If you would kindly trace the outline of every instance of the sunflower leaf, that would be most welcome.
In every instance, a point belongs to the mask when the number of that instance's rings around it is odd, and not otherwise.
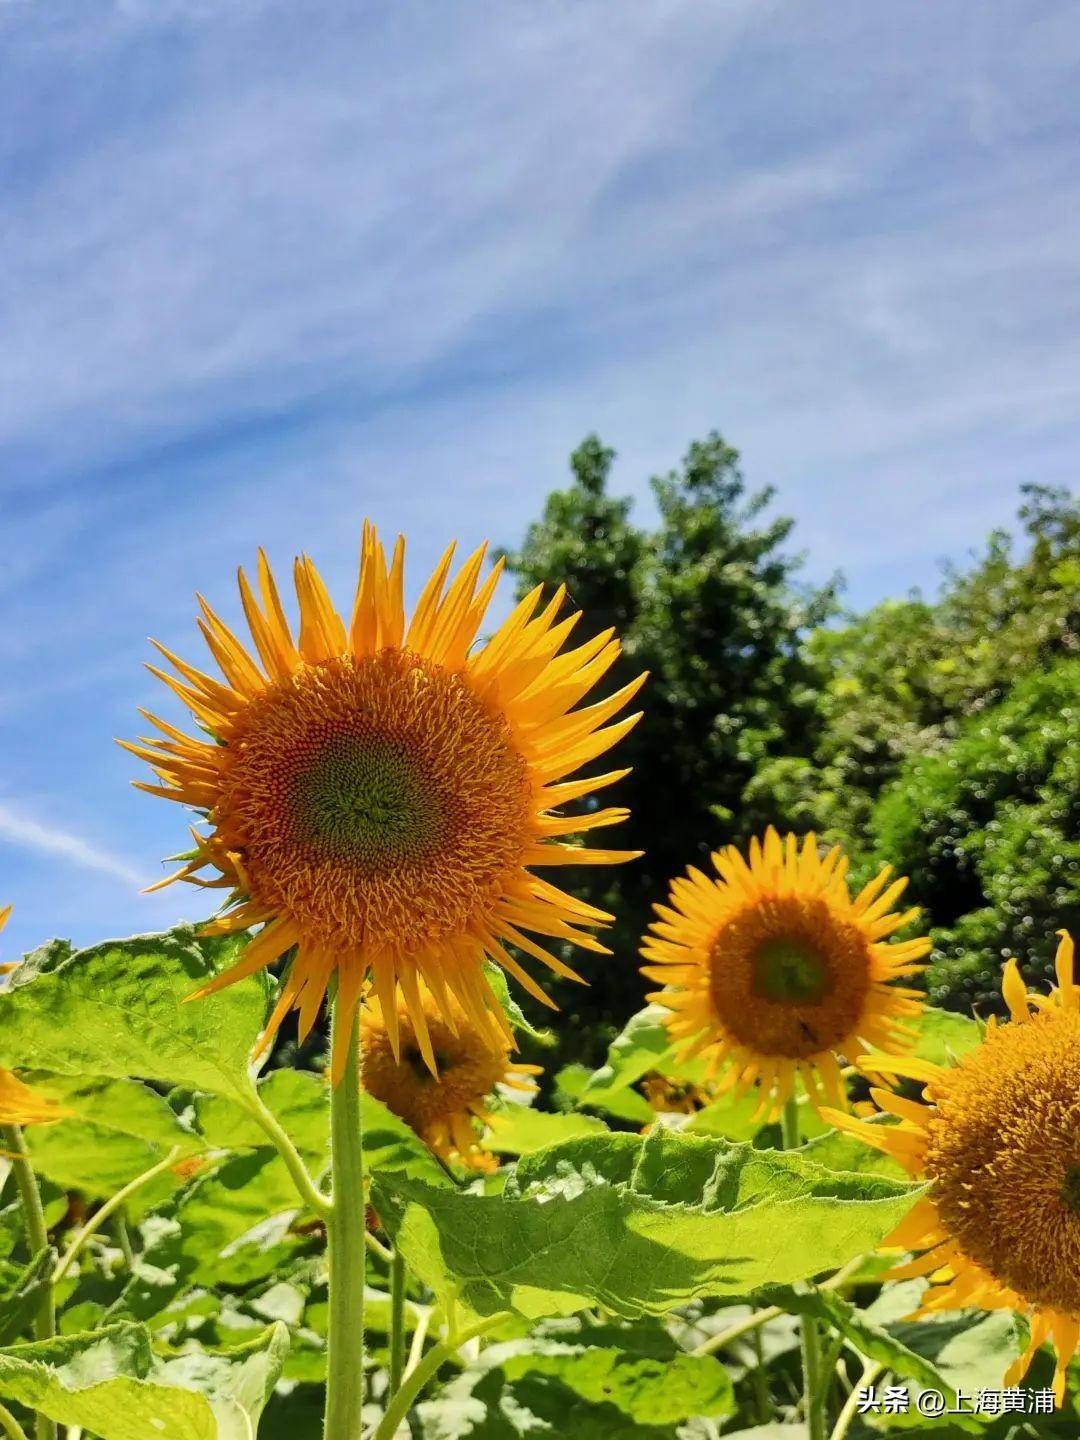
[[[882,1176],[828,1171],[796,1153],[767,1152],[709,1137],[691,1137],[660,1130],[643,1137],[627,1134],[591,1136],[565,1142],[524,1157],[510,1170],[502,1195],[437,1190],[405,1177],[374,1175],[374,1204],[413,1272],[439,1294],[452,1293],[480,1315],[511,1307],[523,1315],[569,1314],[595,1303],[618,1315],[661,1314],[694,1298],[740,1295],[771,1283],[788,1284],[834,1268],[872,1247],[908,1210],[920,1187]]]
[[[704,1078],[706,1066],[702,1060],[677,1061],[675,1046],[663,1021],[668,1011],[653,1003],[635,1014],[611,1044],[604,1065],[594,1072],[584,1087],[577,1102],[579,1107],[603,1110],[624,1119],[646,1123],[654,1119],[654,1112],[645,1099],[631,1087],[647,1073],[656,1071],[673,1080],[696,1082]]]
[[[533,1026],[510,990],[505,972],[502,967],[488,960],[484,965],[485,977],[493,994],[503,1011],[512,1029],[519,1031],[534,1040],[545,1040],[545,1032],[538,1030]]]
[[[29,1128],[26,1135],[36,1171],[68,1190],[76,1190],[89,1197],[106,1198],[157,1163],[172,1149],[185,1156],[203,1148],[203,1141],[183,1125],[166,1100],[141,1082],[94,1076],[45,1076],[33,1073],[26,1078],[64,1106],[71,1117],[49,1126]],[[175,1186],[175,1178],[167,1174],[133,1194],[127,1213],[137,1217],[149,1206],[162,1200]]]
[[[145,1440],[151,1433],[158,1440],[250,1440],[282,1367],[288,1345],[286,1327],[276,1324],[250,1344],[227,1353],[192,1353],[161,1359],[151,1349],[149,1332],[143,1326],[120,1323],[90,1334],[76,1335],[0,1350],[0,1395],[62,1424],[84,1428],[104,1440]]]
[[[559,1142],[585,1135],[607,1133],[607,1128],[599,1118],[572,1113],[551,1113],[521,1104],[507,1104],[492,1112],[482,1143],[484,1148],[498,1154],[517,1155],[526,1154]]]
[[[691,1416],[717,1418],[734,1410],[733,1386],[725,1368],[716,1359],[679,1352],[673,1344],[662,1356],[621,1349],[616,1345],[534,1338],[489,1346],[476,1364],[444,1388],[435,1399],[417,1408],[424,1440],[492,1440],[522,1436],[567,1433],[602,1440],[667,1440],[673,1433],[671,1426]]]
[[[197,938],[193,927],[180,927],[173,931],[108,942],[73,954],[20,987],[0,994],[0,1064],[66,1075],[106,1076],[117,1080],[135,1077],[240,1097],[246,1093],[251,1052],[265,1020],[270,982],[261,974],[191,1004],[185,1003],[200,986],[238,959],[246,937]]]

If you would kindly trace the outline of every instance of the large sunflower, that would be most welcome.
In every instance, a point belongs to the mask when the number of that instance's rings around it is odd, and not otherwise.
[[[538,1067],[510,1061],[511,1043],[503,1034],[473,1027],[452,1001],[447,1015],[426,991],[420,995],[427,1028],[439,1072],[433,1076],[419,1047],[413,1012],[400,1005],[397,1020],[400,1053],[395,1053],[382,1007],[373,999],[361,1008],[361,1076],[363,1088],[405,1121],[437,1155],[477,1169],[494,1169],[491,1157],[482,1149],[476,1123],[489,1121],[489,1102],[499,1086],[532,1093],[536,1087],[531,1077],[541,1072]]]
[[[718,880],[694,868],[671,884],[670,904],[655,906],[658,916],[643,944],[644,974],[664,987],[648,997],[669,1009],[668,1031],[683,1044],[681,1058],[702,1053],[710,1058],[710,1076],[727,1066],[719,1087],[740,1094],[759,1088],[762,1113],[774,1115],[793,1094],[796,1074],[817,1106],[822,1103],[821,1087],[832,1104],[845,1104],[838,1055],[850,1062],[870,1047],[892,1051],[906,1043],[910,1034],[903,1021],[921,1010],[920,992],[891,983],[918,971],[931,942],[923,938],[892,944],[886,938],[913,918],[917,911],[892,912],[906,880],[888,883],[888,867],[852,899],[846,879],[848,863],[837,846],[821,858],[814,836],[782,838],[770,827],[763,841],[751,840],[748,862],[734,846],[713,854]]]
[[[0,1068],[0,1125],[22,1125],[48,1123],[61,1119],[68,1113],[62,1106],[28,1086],[10,1071]],[[0,907],[0,932],[6,926],[12,906]],[[0,963],[0,976],[8,974],[17,968],[17,962]]]
[[[256,652],[252,655],[201,599],[200,629],[225,679],[217,681],[158,646],[180,677],[149,667],[182,699],[206,734],[194,737],[147,713],[160,735],[126,747],[151,764],[160,783],[140,787],[202,811],[209,825],[175,876],[230,890],[216,933],[263,925],[238,962],[199,993],[207,994],[296,952],[262,1043],[267,1044],[290,1007],[299,1009],[301,1034],[311,1029],[332,976],[337,976],[337,1023],[350,1028],[362,989],[371,977],[397,1051],[397,987],[414,1019],[417,1043],[429,1069],[436,1064],[419,987],[423,980],[446,1015],[452,994],[473,1026],[507,1025],[483,975],[483,961],[493,958],[542,1002],[545,994],[507,949],[510,945],[569,978],[580,979],[532,935],[608,953],[588,931],[612,918],[535,875],[532,867],[615,863],[638,854],[566,844],[566,837],[623,820],[626,810],[604,807],[570,815],[562,808],[623,777],[625,769],[578,781],[565,778],[611,748],[637,721],[639,714],[611,722],[637,691],[644,676],[597,703],[575,709],[616,660],[621,648],[609,629],[572,651],[562,649],[579,615],[559,619],[565,586],[541,608],[541,587],[532,590],[486,642],[473,648],[502,567],[500,562],[479,585],[485,550],[475,552],[450,580],[454,546],[447,549],[407,623],[403,603],[404,540],[399,538],[389,565],[373,526],[364,525],[359,585],[349,623],[339,616],[310,559],[295,562],[300,634],[294,640],[267,562],[260,551],[257,594],[241,570],[240,594]]]
[[[1030,1316],[1029,1349],[1008,1371],[1004,1382],[1012,1386],[1024,1377],[1035,1353],[1049,1336],[1057,1350],[1056,1403],[1063,1402],[1066,1370],[1080,1339],[1080,990],[1074,982],[1073,940],[1062,930],[1056,964],[1058,987],[1050,996],[1027,992],[1014,959],[1004,967],[1003,990],[1012,1023],[990,1020],[982,1042],[948,1068],[913,1058],[863,1057],[860,1069],[911,1078],[924,1086],[922,1102],[905,1099],[884,1088],[870,1091],[880,1111],[899,1119],[898,1125],[872,1123],[835,1113],[829,1119],[894,1157],[914,1177],[931,1181],[930,1189],[883,1245],[925,1253],[892,1271],[893,1277],[931,1276],[919,1314],[966,1307],[1015,1310]]]

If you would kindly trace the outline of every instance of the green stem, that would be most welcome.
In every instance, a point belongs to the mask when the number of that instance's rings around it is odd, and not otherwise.
[[[416,1368],[422,1358],[424,1345],[435,1311],[435,1306],[422,1310],[418,1318],[411,1342],[406,1374]]]
[[[390,1269],[391,1321],[389,1363],[388,1400],[392,1400],[400,1387],[404,1369],[405,1309],[406,1274],[404,1260],[395,1249],[392,1257]]]
[[[0,1403],[0,1430],[11,1440],[27,1440],[25,1432],[13,1415]]]
[[[116,1213],[113,1219],[113,1232],[123,1257],[124,1265],[129,1273],[134,1268],[135,1258],[125,1212],[122,1206]]]
[[[765,1308],[734,1324],[722,1332],[700,1343],[691,1353],[698,1355],[708,1355],[713,1354],[747,1333],[755,1331],[767,1323],[785,1313],[781,1306],[772,1306]],[[816,1287],[823,1292],[842,1288],[850,1276],[861,1265],[863,1257],[858,1256]]]
[[[26,1227],[27,1243],[31,1256],[38,1254],[49,1245],[46,1223],[39,1190],[22,1130],[17,1124],[2,1127],[2,1137],[4,1148],[11,1156]],[[35,1334],[38,1340],[48,1340],[56,1334],[54,1289],[51,1283],[42,1289],[35,1321]],[[35,1428],[36,1440],[57,1440],[57,1425],[45,1416],[38,1413]]]
[[[804,1315],[800,1322],[805,1414],[808,1440],[824,1440],[824,1418],[820,1390],[820,1339],[817,1326],[812,1316]],[[799,1115],[797,1103],[793,1097],[785,1103],[782,1118],[782,1140],[785,1149],[796,1150],[800,1144],[799,1129]]]
[[[256,1087],[252,1085],[249,1100],[249,1111],[279,1153],[303,1201],[314,1213],[325,1221],[329,1219],[332,1204],[316,1187],[304,1162],[290,1137],[261,1097]]]
[[[370,1440],[392,1440],[416,1398],[445,1362],[470,1340],[481,1336],[510,1318],[509,1312],[500,1312],[475,1323],[459,1333],[448,1336],[447,1340],[433,1347],[414,1368],[407,1373],[400,1388],[388,1406],[382,1419]]]
[[[180,1147],[174,1147],[163,1159],[131,1181],[104,1203],[74,1236],[54,1271],[53,1278],[54,1285],[60,1282],[84,1246],[111,1216],[122,1208],[131,1195],[171,1167],[175,1162],[180,1152]]]
[[[772,1306],[761,1310],[734,1324],[718,1334],[709,1338],[694,1348],[692,1353],[696,1355],[709,1355],[715,1353],[746,1334],[754,1331],[770,1321],[777,1318],[784,1313],[782,1307]]]
[[[753,1345],[755,1356],[753,1379],[758,1421],[764,1426],[771,1416],[771,1407],[767,1372],[766,1371],[761,1326],[753,1330]]]
[[[836,1423],[831,1433],[830,1440],[844,1440],[854,1417],[857,1413],[861,1390],[871,1383],[881,1374],[885,1367],[879,1363],[866,1361],[862,1374],[847,1399],[839,1415]]]
[[[369,1250],[387,1266],[391,1265],[393,1258],[392,1251],[381,1243],[370,1231],[366,1230],[365,1242]]]
[[[341,1080],[331,1089],[331,1150],[333,1197],[327,1218],[329,1273],[329,1305],[327,1351],[327,1383],[324,1440],[360,1440],[364,1384],[364,1341],[363,1308],[366,1254],[360,1089],[359,1016],[354,1011],[346,1040],[335,1016],[335,1047],[345,1042],[347,1052]]]

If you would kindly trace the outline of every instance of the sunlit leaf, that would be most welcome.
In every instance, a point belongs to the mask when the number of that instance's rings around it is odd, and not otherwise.
[[[185,1003],[204,982],[238,958],[246,936],[199,940],[192,928],[182,927],[171,932],[109,942],[75,953],[23,985],[0,994],[0,1064],[72,1076],[136,1077],[228,1095],[243,1095],[247,1090],[251,1052],[265,1020],[270,984],[261,974],[196,1002]]]
[[[659,1314],[696,1297],[744,1294],[770,1283],[789,1283],[836,1267],[873,1246],[907,1212],[919,1188],[886,1177],[829,1172],[796,1153],[762,1151],[716,1139],[675,1135],[661,1129],[645,1137],[626,1135],[591,1136],[541,1150],[520,1160],[511,1171],[502,1195],[437,1190],[403,1177],[375,1175],[374,1203],[414,1273],[440,1294],[456,1291],[462,1302],[483,1315],[508,1306],[524,1315],[567,1314],[593,1303],[620,1315]]]
[[[572,1113],[554,1114],[528,1106],[507,1105],[493,1114],[482,1141],[484,1148],[500,1154],[519,1155],[529,1153],[555,1143],[585,1135],[607,1133],[607,1127],[597,1118]]]
[[[229,1353],[190,1353],[163,1359],[152,1352],[148,1330],[138,1325],[114,1325],[95,1333],[0,1349],[0,1395],[64,1425],[79,1426],[103,1440],[219,1440],[252,1440],[261,1412],[278,1377],[289,1342],[284,1326],[274,1326],[255,1342]]]

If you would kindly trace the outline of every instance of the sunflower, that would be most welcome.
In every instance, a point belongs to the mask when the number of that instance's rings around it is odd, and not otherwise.
[[[476,1030],[452,1001],[447,1015],[426,991],[421,994],[427,1032],[436,1055],[437,1074],[432,1074],[420,1049],[413,1011],[400,1005],[396,1025],[400,1050],[396,1054],[384,1013],[377,1000],[366,1002],[361,1009],[361,1079],[363,1088],[409,1125],[437,1156],[481,1170],[494,1169],[494,1159],[480,1147],[476,1123],[489,1121],[488,1102],[500,1085],[531,1094],[537,1088],[531,1077],[541,1072],[539,1067],[510,1062],[511,1042],[487,1026]]]
[[[50,1123],[60,1119],[69,1113],[62,1106],[28,1086],[8,1070],[0,1068],[0,1125],[6,1126]],[[11,905],[0,909],[0,932],[4,929],[11,912]],[[18,968],[16,963],[0,963],[0,975],[6,975]]]
[[[645,1099],[653,1110],[659,1114],[677,1114],[689,1116],[708,1105],[712,1098],[709,1091],[689,1081],[677,1080],[660,1072],[653,1072],[642,1079],[641,1086]]]
[[[710,1077],[726,1069],[717,1089],[740,1095],[759,1087],[762,1113],[773,1117],[793,1094],[797,1074],[814,1103],[845,1104],[838,1054],[850,1062],[871,1046],[893,1052],[911,1039],[904,1020],[920,1013],[920,992],[890,983],[923,968],[917,963],[931,948],[927,938],[889,944],[886,938],[914,917],[917,910],[891,911],[907,881],[889,883],[887,867],[852,900],[846,878],[848,863],[837,846],[821,858],[813,835],[782,838],[770,827],[763,841],[751,840],[748,862],[734,846],[713,854],[718,880],[694,868],[672,884],[669,904],[655,906],[658,916],[643,944],[644,974],[664,987],[647,998],[668,1008],[668,1032],[684,1044],[679,1057],[708,1056]]]
[[[910,1057],[862,1059],[861,1070],[907,1077],[923,1085],[922,1102],[905,1099],[884,1088],[870,1091],[879,1110],[900,1121],[887,1126],[833,1113],[827,1118],[892,1156],[914,1177],[930,1181],[930,1189],[883,1245],[924,1253],[890,1272],[895,1279],[929,1275],[932,1283],[923,1296],[919,1315],[957,1308],[1010,1309],[1029,1316],[1029,1348],[1006,1374],[1005,1383],[1014,1386],[1024,1377],[1037,1350],[1049,1336],[1058,1352],[1054,1386],[1058,1405],[1063,1402],[1066,1371],[1080,1339],[1080,990],[1074,982],[1074,944],[1062,930],[1056,960],[1058,987],[1049,996],[1027,992],[1015,959],[1006,962],[1002,990],[1012,1020],[1001,1025],[992,1017],[981,1042],[948,1068]]]
[[[622,821],[628,811],[596,807],[571,815],[563,807],[623,778],[625,769],[586,779],[566,778],[611,748],[641,716],[614,719],[641,686],[643,675],[601,701],[575,709],[621,652],[610,629],[572,650],[563,648],[581,612],[559,619],[565,586],[541,608],[541,586],[525,597],[485,644],[473,646],[503,566],[501,560],[480,585],[483,546],[450,578],[454,547],[447,549],[406,624],[403,602],[404,539],[399,538],[389,564],[374,527],[364,525],[358,589],[349,624],[339,616],[314,565],[305,556],[294,564],[300,631],[294,640],[269,566],[260,551],[256,591],[240,571],[240,595],[256,653],[250,653],[201,598],[200,630],[225,680],[220,682],[157,646],[178,676],[149,667],[186,704],[205,734],[194,737],[143,711],[160,734],[126,747],[151,764],[159,783],[139,787],[202,811],[209,826],[173,877],[229,890],[225,907],[208,934],[263,927],[238,962],[198,993],[208,995],[295,952],[261,1045],[266,1047],[289,1009],[299,1009],[301,1037],[310,1030],[333,976],[337,987],[336,1022],[348,1036],[364,984],[371,978],[388,1020],[391,1047],[399,1052],[396,996],[400,986],[426,1066],[436,1066],[419,987],[424,981],[445,1015],[452,995],[473,1028],[509,1028],[483,974],[484,960],[496,960],[542,1003],[552,1003],[507,947],[512,946],[568,979],[581,978],[533,936],[609,953],[589,932],[612,918],[532,873],[535,867],[618,863],[640,854],[566,843],[567,837]],[[344,1065],[345,1045],[336,1045],[335,1084]]]

